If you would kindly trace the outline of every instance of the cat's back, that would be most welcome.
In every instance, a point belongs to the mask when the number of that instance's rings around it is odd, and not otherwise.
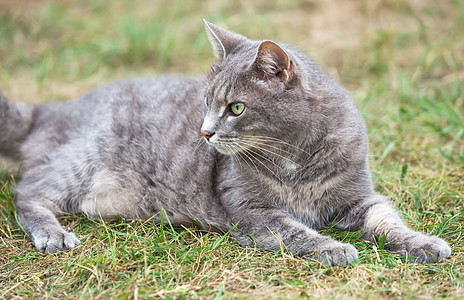
[[[139,135],[145,137],[149,132],[152,136],[170,130],[178,124],[191,123],[196,119],[201,120],[201,79],[191,79],[179,77],[162,77],[160,78],[139,78],[117,81],[95,88],[76,100],[51,102],[40,105],[35,108],[33,124],[29,135],[21,149],[22,159],[26,166],[33,165],[45,155],[49,155],[63,146],[75,143],[81,143],[90,144],[98,140],[107,139],[106,144],[119,139],[125,139]],[[184,111],[189,111],[188,115],[180,113]]]

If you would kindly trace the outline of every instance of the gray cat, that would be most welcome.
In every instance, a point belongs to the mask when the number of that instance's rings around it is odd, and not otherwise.
[[[218,59],[209,75],[204,78],[191,79],[176,77],[125,80],[100,87],[74,101],[34,105],[8,102],[4,97],[0,97],[0,154],[21,161],[24,172],[16,188],[16,206],[20,222],[40,252],[53,252],[70,249],[80,243],[76,236],[61,227],[56,216],[65,213],[82,213],[95,218],[118,217],[144,219],[152,217],[158,222],[169,220],[174,224],[194,222],[205,229],[228,232],[243,246],[279,250],[282,244],[295,255],[317,260],[326,265],[345,265],[355,260],[359,254],[354,247],[318,233],[317,229],[332,224],[339,228],[352,231],[363,230],[363,238],[372,241],[385,235],[387,249],[416,262],[425,263],[442,261],[450,256],[452,250],[442,239],[416,232],[406,227],[385,197],[374,191],[368,164],[366,126],[354,102],[343,88],[333,81],[306,55],[289,46],[268,41],[253,41],[205,21],[208,36]]]

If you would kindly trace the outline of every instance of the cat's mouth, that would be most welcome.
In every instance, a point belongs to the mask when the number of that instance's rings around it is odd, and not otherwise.
[[[269,155],[276,154],[274,150],[278,147],[267,145],[268,140],[262,140],[262,137],[258,137],[245,135],[246,136],[228,137],[224,137],[216,136],[208,140],[207,139],[208,144],[215,148],[219,152],[226,155],[243,155],[247,157],[254,156],[254,154],[259,153],[258,156],[262,156],[264,154]]]

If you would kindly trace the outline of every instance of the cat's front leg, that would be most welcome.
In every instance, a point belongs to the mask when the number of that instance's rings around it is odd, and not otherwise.
[[[385,197],[375,194],[369,198],[355,206],[342,221],[338,223],[338,227],[351,230],[363,230],[363,238],[373,241],[386,235],[386,242],[385,249],[395,253],[413,262],[424,263],[440,262],[450,257],[451,253],[451,249],[445,241],[435,236],[428,236],[422,233],[414,231],[409,228],[404,224],[396,210],[390,206]]]
[[[337,265],[346,265],[355,260],[358,256],[357,250],[352,245],[343,243],[336,241],[329,237],[324,236],[300,223],[292,218],[280,209],[265,209],[261,208],[252,210],[240,211],[232,219],[235,224],[235,228],[230,233],[238,240],[239,244],[245,247],[256,247],[276,251],[281,250],[283,246],[290,252],[300,257],[314,259],[328,266]]]
[[[59,251],[68,250],[81,243],[73,233],[68,232],[62,228],[54,214],[51,210],[34,199],[31,201],[24,200],[20,197],[18,197],[16,203],[19,221],[23,228],[31,238],[38,251],[45,253],[53,253]]]
[[[66,181],[53,180],[52,172],[48,172],[47,176],[37,177],[41,173],[26,172],[16,188],[16,194],[15,205],[18,215],[18,221],[26,232],[31,238],[39,251],[45,253],[52,253],[63,250],[68,250],[81,243],[73,233],[68,232],[62,228],[56,217],[56,213],[63,213],[59,207],[60,201],[64,201],[66,188],[58,184],[65,184]]]

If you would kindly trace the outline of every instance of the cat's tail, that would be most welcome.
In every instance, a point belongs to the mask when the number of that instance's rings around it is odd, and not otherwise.
[[[34,105],[23,103],[13,103],[7,100],[0,92],[0,155],[15,159],[19,159],[20,155],[20,151],[19,150],[20,146],[30,131],[32,126],[33,118]]]

